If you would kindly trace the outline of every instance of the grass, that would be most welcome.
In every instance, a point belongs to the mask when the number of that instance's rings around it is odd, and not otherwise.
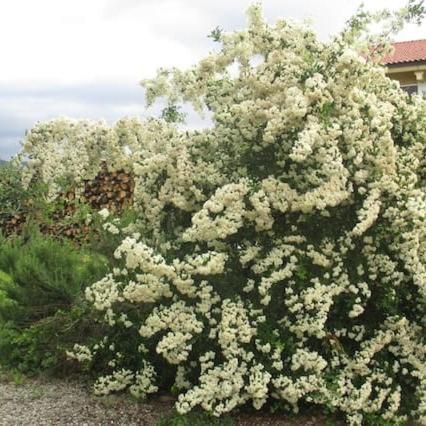
[[[192,412],[186,415],[181,415],[175,411],[169,415],[162,417],[157,424],[157,426],[234,426],[234,421],[230,417],[226,417],[217,418],[213,416],[203,412],[198,411],[196,412]]]

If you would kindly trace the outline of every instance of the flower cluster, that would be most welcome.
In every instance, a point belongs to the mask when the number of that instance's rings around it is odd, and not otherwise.
[[[397,422],[412,417],[426,422],[426,100],[406,95],[386,77],[383,69],[360,54],[340,36],[327,43],[318,42],[309,27],[281,20],[273,26],[265,24],[258,7],[250,8],[248,29],[220,35],[221,49],[187,71],[160,71],[156,79],[143,82],[150,102],[163,95],[175,102],[184,101],[211,112],[212,126],[203,130],[183,130],[157,119],[142,123],[122,121],[111,130],[80,124],[60,133],[53,123],[37,127],[29,135],[24,150],[31,158],[27,173],[37,172],[55,188],[56,178],[70,172],[76,180],[88,175],[101,159],[101,152],[115,153],[110,165],[129,163],[135,178],[134,200],[138,218],[132,229],[139,234],[125,236],[115,252],[116,269],[89,288],[85,295],[109,326],[125,369],[117,361],[95,387],[98,394],[128,388],[136,395],[151,393],[163,383],[159,366],[169,365],[180,393],[176,408],[184,414],[198,405],[218,416],[250,401],[257,410],[274,398],[294,412],[307,403],[345,412],[350,425],[361,425],[366,417],[377,416]],[[76,346],[75,358],[90,359],[90,351]],[[71,144],[83,152],[78,156],[67,148]],[[116,148],[128,147],[132,154],[130,163],[125,150]],[[130,347],[141,348],[137,355],[129,353]],[[119,341],[120,326],[127,341]],[[100,141],[102,149],[88,150]],[[106,225],[110,233],[121,231]],[[127,367],[135,359],[135,369]]]

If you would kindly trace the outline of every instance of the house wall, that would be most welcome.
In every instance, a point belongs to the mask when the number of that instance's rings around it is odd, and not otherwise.
[[[413,71],[410,71],[406,72],[402,72],[388,73],[388,76],[392,79],[399,81],[401,85],[403,85],[416,84],[417,82],[415,75]]]
[[[426,63],[408,63],[395,67],[391,67],[387,68],[386,72],[389,78],[399,81],[401,86],[413,85],[417,85],[417,93],[426,95]]]

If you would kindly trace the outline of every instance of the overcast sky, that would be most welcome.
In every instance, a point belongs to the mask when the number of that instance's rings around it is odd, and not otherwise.
[[[153,113],[145,111],[143,90],[137,85],[141,79],[153,76],[157,68],[170,66],[187,67],[208,53],[214,47],[207,36],[216,25],[226,30],[241,28],[245,22],[245,11],[252,1],[248,0],[0,0],[0,158],[7,159],[17,151],[25,131],[37,121],[63,116],[78,118],[104,119],[113,122],[123,116],[145,116]],[[339,31],[361,2],[357,0],[263,0],[265,16],[272,22],[281,17],[300,19],[310,18],[320,38],[324,39]],[[398,40],[426,38],[426,23],[421,26],[411,26],[398,36]],[[364,0],[368,8],[398,8],[405,4],[406,0]]]

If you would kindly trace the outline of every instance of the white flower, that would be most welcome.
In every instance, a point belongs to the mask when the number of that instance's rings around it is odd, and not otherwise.
[[[104,208],[99,211],[98,210],[98,215],[104,220],[105,220],[109,217],[110,213],[108,209],[106,208]]]

